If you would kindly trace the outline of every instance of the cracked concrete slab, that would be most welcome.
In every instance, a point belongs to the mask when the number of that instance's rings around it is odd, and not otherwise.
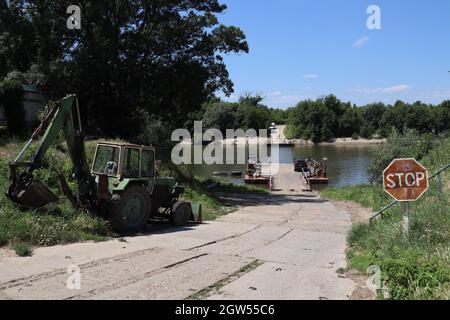
[[[351,294],[355,288],[354,282],[348,279],[342,279],[328,270],[312,266],[296,266],[289,264],[265,263],[263,265],[222,288],[219,294],[212,295],[207,299],[214,300],[243,300],[281,300],[346,300],[350,298]]]
[[[346,234],[351,226],[350,215],[344,210],[338,210],[330,203],[311,193],[300,191],[304,188],[301,178],[293,172],[292,165],[282,165],[276,177],[276,185],[279,190],[266,197],[251,197],[250,201],[240,200],[241,209],[220,219],[197,226],[151,230],[145,235],[100,243],[87,243],[36,249],[32,258],[21,258],[0,254],[0,299],[185,299],[202,290],[218,283],[237,272],[240,277],[234,277],[223,287],[210,293],[210,299],[346,299],[351,296],[357,284],[337,274],[335,270],[345,266]],[[81,289],[76,291],[66,289],[66,282],[69,276],[66,269],[70,265],[79,265],[81,269]],[[240,274],[238,270],[256,260],[262,264],[258,267]]]

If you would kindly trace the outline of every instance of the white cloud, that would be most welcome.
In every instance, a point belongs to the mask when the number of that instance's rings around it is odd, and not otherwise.
[[[367,44],[370,39],[369,37],[365,36],[356,41],[353,45],[353,47],[358,48],[360,48]]]
[[[272,92],[265,94],[265,102],[272,106],[283,107],[285,107],[293,105],[297,103],[304,98],[303,96],[294,94],[284,94],[283,92],[279,91],[274,91],[276,92]]]
[[[402,92],[409,91],[413,88],[408,85],[402,84],[403,85],[391,86],[393,87],[382,88],[381,92],[384,93],[397,93]]]
[[[360,88],[352,89],[351,91],[358,93],[369,94],[382,94],[399,93],[409,91],[413,88],[411,86],[404,84],[393,86],[389,87],[371,88]]]
[[[307,74],[302,77],[305,79],[317,79],[319,76],[316,74]]]

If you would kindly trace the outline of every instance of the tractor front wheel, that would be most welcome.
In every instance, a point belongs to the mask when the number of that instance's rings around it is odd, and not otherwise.
[[[187,225],[192,214],[192,209],[190,204],[186,202],[178,202],[173,205],[172,209],[171,220],[172,224],[177,227],[181,227]]]
[[[151,213],[151,200],[148,192],[143,188],[139,186],[131,186],[121,195],[119,200],[112,204],[112,214],[111,221],[115,230],[120,233],[129,234],[138,233],[144,229],[148,223]]]

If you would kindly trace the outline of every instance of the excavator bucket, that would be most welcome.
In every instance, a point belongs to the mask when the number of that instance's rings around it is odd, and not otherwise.
[[[22,206],[30,208],[40,208],[46,205],[57,201],[58,197],[47,187],[40,182],[32,179],[27,183],[20,183],[14,182],[10,187],[7,194],[8,198],[14,202]]]

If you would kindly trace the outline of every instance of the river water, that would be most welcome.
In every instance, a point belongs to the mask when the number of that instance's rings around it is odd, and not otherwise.
[[[328,174],[330,181],[329,186],[335,187],[339,187],[351,185],[368,184],[367,168],[375,153],[381,149],[381,145],[302,145],[293,147],[280,147],[280,163],[285,164],[291,164],[296,157],[311,157],[317,161],[321,161],[324,157],[328,158]],[[245,171],[246,165],[196,165],[191,167],[192,174],[200,177],[211,178],[214,176],[214,172],[231,171]],[[240,185],[244,184],[244,178],[239,176],[235,177],[217,177],[221,179]]]

